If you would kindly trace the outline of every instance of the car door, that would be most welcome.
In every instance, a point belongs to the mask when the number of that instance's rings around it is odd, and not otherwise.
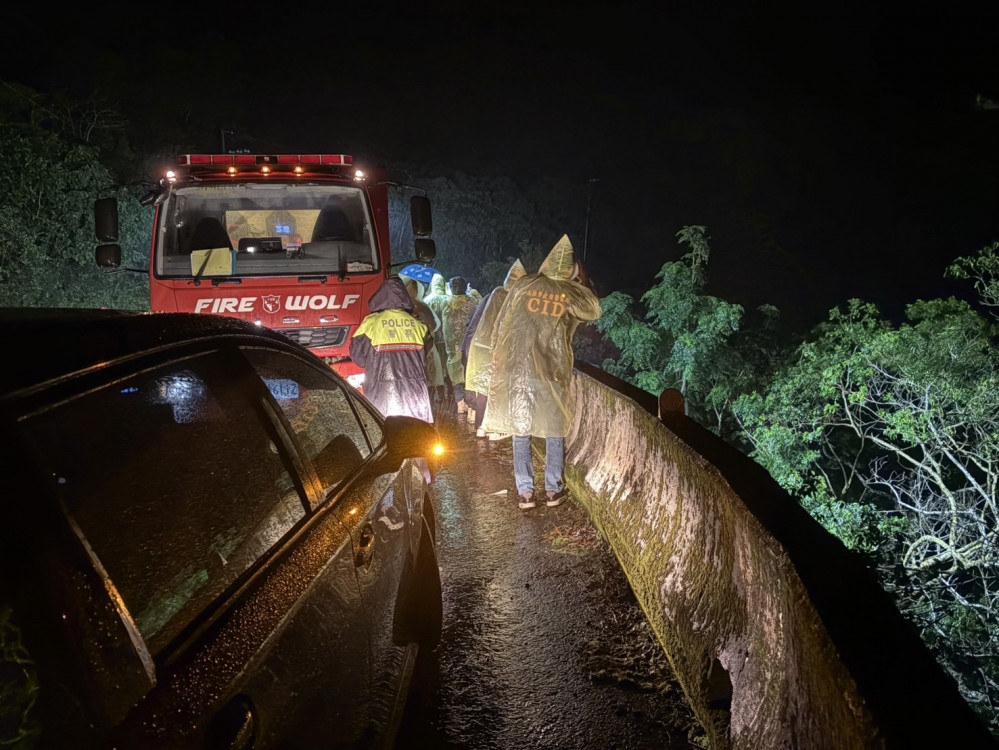
[[[318,362],[263,348],[244,348],[244,352],[268,387],[289,421],[307,461],[313,466],[321,497],[349,508],[344,518],[354,544],[355,564],[368,630],[374,695],[369,703],[371,730],[376,734],[386,731],[394,718],[396,692],[405,670],[404,651],[392,638],[402,574],[415,554],[411,462],[404,462],[405,472],[398,466],[378,469],[377,455],[383,439],[379,416],[344,381]]]
[[[104,623],[109,634],[124,630],[128,637],[115,636],[114,660],[100,642],[90,643],[78,634],[99,632],[91,611],[73,612],[80,649],[98,722],[113,729],[111,743],[124,747],[275,747],[290,733],[302,732],[312,746],[353,746],[366,732],[366,689],[371,679],[367,627],[355,571],[353,545],[343,517],[351,510],[343,504],[319,504],[305,481],[297,450],[275,414],[265,388],[233,349],[189,353],[127,372],[108,367],[107,378],[25,419],[22,432],[89,563],[102,584],[116,620]],[[131,642],[134,667],[122,663],[122,641]],[[147,680],[116,681],[117,672],[146,674]]]

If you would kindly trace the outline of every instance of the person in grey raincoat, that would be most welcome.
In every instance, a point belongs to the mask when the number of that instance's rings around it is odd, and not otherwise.
[[[466,294],[467,283],[464,278],[457,276],[451,279],[447,286],[447,298],[441,312],[441,327],[447,355],[446,365],[448,376],[452,384],[457,411],[462,414],[466,413],[468,408],[465,399],[465,369],[462,359],[462,344],[469,324],[477,308],[477,302]]]
[[[564,440],[569,431],[574,413],[570,388],[574,359],[571,342],[579,323],[597,320],[602,312],[598,299],[588,287],[576,280],[582,277],[581,267],[574,261],[572,244],[564,234],[546,258],[537,274],[525,275],[511,284],[497,319],[492,340],[492,376],[483,428],[488,432],[513,434],[514,470],[520,508],[535,508],[531,436],[546,438],[545,488],[548,506],[560,505],[565,499],[563,475]]]
[[[362,321],[350,341],[350,356],[357,364],[365,369],[364,394],[384,416],[411,416],[430,423],[434,421],[427,383],[426,362],[432,343],[432,336],[429,328],[412,314],[414,307],[412,298],[399,277],[389,277],[373,295],[369,303],[370,314]]]
[[[479,305],[469,326],[466,364],[465,375],[466,400],[475,413],[474,425],[477,437],[486,437],[487,433],[482,425],[487,405],[490,381],[492,376],[492,337],[499,314],[510,288],[516,280],[526,275],[526,270],[518,258],[512,265],[505,278],[503,285],[491,290]],[[488,433],[491,439],[498,439],[509,436],[509,434]]]

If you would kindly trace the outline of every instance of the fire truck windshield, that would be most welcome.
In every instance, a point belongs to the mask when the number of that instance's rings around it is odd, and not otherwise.
[[[368,203],[360,186],[289,183],[224,183],[175,187],[160,210],[156,236],[154,266],[157,277],[178,277],[233,275],[243,276],[332,275],[345,271],[353,274],[378,272],[379,261]]]

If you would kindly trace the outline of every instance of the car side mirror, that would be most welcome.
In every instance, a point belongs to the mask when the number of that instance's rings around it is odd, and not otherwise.
[[[384,471],[394,471],[405,459],[420,458],[429,458],[435,454],[435,448],[440,442],[440,436],[436,428],[431,424],[419,419],[403,416],[390,416],[385,418],[384,429],[384,442],[386,446],[386,454],[380,462],[379,468]]]
[[[97,247],[95,253],[95,261],[98,267],[103,270],[120,268],[122,253],[119,243],[119,220],[117,200],[113,197],[97,199],[94,204],[94,217],[95,235],[100,243]]]

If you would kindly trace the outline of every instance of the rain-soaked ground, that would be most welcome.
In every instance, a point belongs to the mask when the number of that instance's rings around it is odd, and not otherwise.
[[[409,702],[397,735],[396,748],[496,748],[690,748],[706,746],[703,735],[608,545],[602,540],[582,507],[571,497],[563,506],[522,511],[517,507],[512,468],[512,441],[475,438],[472,426],[452,409],[438,418],[438,426],[451,449],[435,480],[438,523],[438,553],[444,592],[444,634],[439,648],[418,664]],[[543,491],[543,465],[536,457],[536,487]]]

